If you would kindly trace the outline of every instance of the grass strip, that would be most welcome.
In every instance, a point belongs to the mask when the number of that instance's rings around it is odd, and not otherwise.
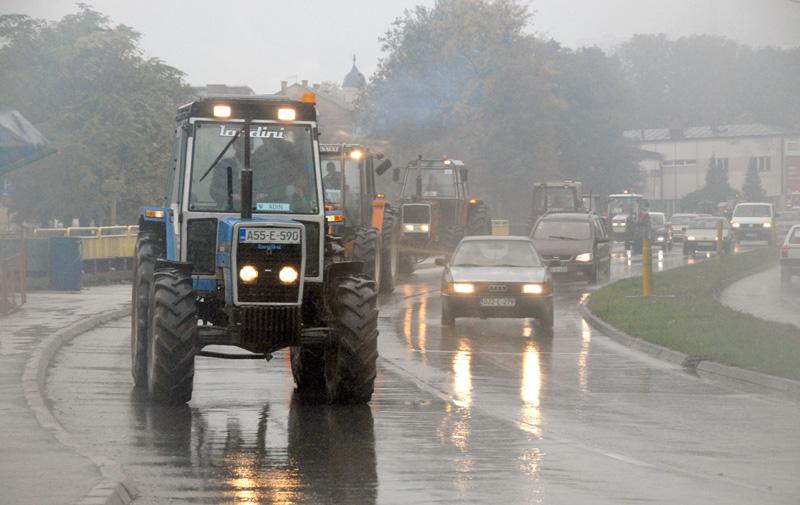
[[[654,298],[642,298],[641,277],[621,280],[600,289],[590,297],[589,308],[597,316],[626,333],[689,355],[785,378],[800,380],[800,330],[792,325],[768,321],[725,307],[714,298],[714,291],[742,272],[753,270],[766,263],[776,263],[776,253],[770,249],[760,249],[723,257],[720,262],[716,258],[655,274],[653,278]]]

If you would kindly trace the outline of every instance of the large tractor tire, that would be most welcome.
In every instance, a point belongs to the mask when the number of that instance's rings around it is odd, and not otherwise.
[[[147,379],[148,325],[150,316],[149,303],[150,292],[153,279],[154,266],[157,259],[163,257],[163,248],[161,242],[154,234],[143,233],[137,238],[132,288],[132,298],[131,351],[132,363],[131,370],[135,387],[140,388],[147,388]]]
[[[381,236],[381,276],[380,283],[378,287],[381,293],[391,293],[394,289],[399,270],[399,234],[396,228],[397,219],[396,216],[390,209],[386,209],[384,216],[383,228]]]
[[[364,404],[369,402],[373,392],[377,370],[376,363],[378,355],[377,342],[377,294],[375,282],[364,277],[348,276],[339,280],[336,290],[333,312],[335,317],[334,324],[333,342],[325,354],[325,378],[328,400],[332,403]]]
[[[363,273],[376,281],[377,285],[380,285],[381,275],[381,260],[380,247],[381,245],[380,236],[377,230],[373,228],[362,227],[355,230],[355,235],[353,253],[353,259],[364,263]]]
[[[467,235],[486,235],[491,234],[491,224],[487,207],[483,204],[479,204],[470,215],[467,227]]]
[[[325,361],[324,350],[305,347],[291,347],[290,353],[292,373],[298,390],[303,392],[324,390],[325,386]]]
[[[398,272],[406,275],[410,275],[414,272],[416,264],[416,259],[412,256],[405,254],[399,253],[398,264]]]
[[[148,378],[148,392],[150,399],[163,403],[180,404],[188,402],[192,398],[194,369],[194,361],[198,346],[197,307],[191,275],[176,268],[167,268],[155,271],[150,301],[152,305],[151,318],[149,327]]]

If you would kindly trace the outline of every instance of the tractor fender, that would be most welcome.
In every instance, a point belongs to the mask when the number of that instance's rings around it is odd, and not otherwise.
[[[171,208],[152,206],[145,206],[140,209],[139,226],[139,232],[148,232],[156,236],[164,245],[166,258],[171,259],[177,258],[176,250],[174,242],[174,237],[172,215]]]
[[[350,275],[358,275],[363,273],[364,267],[364,263],[360,261],[338,261],[327,264],[324,271],[324,295],[327,307],[332,307],[333,299],[335,295],[337,282],[339,278]]]

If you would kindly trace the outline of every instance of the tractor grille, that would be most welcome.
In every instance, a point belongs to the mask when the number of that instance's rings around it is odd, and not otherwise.
[[[265,352],[270,352],[277,349],[298,344],[301,327],[301,307],[247,307],[240,310],[240,334],[246,348],[252,348],[261,349]]]
[[[426,204],[404,204],[402,207],[402,224],[431,224],[431,206]]]
[[[217,218],[206,218],[204,219],[192,219],[187,222],[187,262],[191,263],[193,268],[193,274],[198,275],[214,275],[215,271],[215,264],[217,229]]]
[[[237,271],[237,288],[238,292],[237,301],[241,303],[299,303],[299,289],[301,284],[300,280],[291,285],[285,285],[280,282],[278,275],[281,268],[285,266],[292,266],[300,272],[301,265],[303,244],[250,244],[238,243],[236,251]],[[253,266],[260,272],[257,280],[252,284],[245,284],[238,277],[238,272],[241,267],[248,264]]]

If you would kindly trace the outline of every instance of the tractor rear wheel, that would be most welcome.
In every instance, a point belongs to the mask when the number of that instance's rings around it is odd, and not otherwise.
[[[298,391],[318,391],[324,389],[325,385],[325,362],[324,351],[317,349],[306,347],[291,347],[290,351],[291,365],[292,372]]]
[[[195,355],[197,351],[198,332],[197,327],[197,306],[191,276],[177,268],[166,268],[155,272],[150,298],[152,309],[148,335],[150,339],[148,350],[148,393],[152,400],[173,404],[187,403],[192,398]]]
[[[155,260],[163,256],[163,248],[160,241],[155,235],[148,233],[141,233],[137,239],[132,288],[131,356],[132,360],[131,370],[135,387],[144,389],[147,385],[147,363],[148,341],[147,335],[150,310],[149,309],[149,298],[153,276]]]
[[[402,254],[398,253],[398,272],[404,274],[408,275],[413,273],[415,269],[416,261],[414,257],[406,254]]]
[[[394,289],[399,267],[399,253],[398,234],[395,229],[396,223],[396,216],[390,209],[386,209],[381,237],[381,276],[380,283],[378,287],[381,293],[391,293]]]
[[[353,255],[354,260],[363,262],[364,266],[363,273],[373,279],[379,286],[381,273],[380,237],[377,230],[373,228],[359,227],[355,232]]]
[[[456,225],[451,228],[447,230],[445,241],[446,247],[449,252],[453,252],[456,247],[467,234],[466,226],[462,225]]]
[[[488,210],[486,206],[482,204],[479,204],[470,215],[467,227],[467,235],[486,235],[491,233],[491,224],[489,219]]]
[[[348,276],[339,280],[335,294],[333,343],[325,352],[325,378],[328,400],[333,403],[365,404],[371,399],[377,370],[376,363],[378,355],[377,342],[377,294],[375,282],[364,277]]]

